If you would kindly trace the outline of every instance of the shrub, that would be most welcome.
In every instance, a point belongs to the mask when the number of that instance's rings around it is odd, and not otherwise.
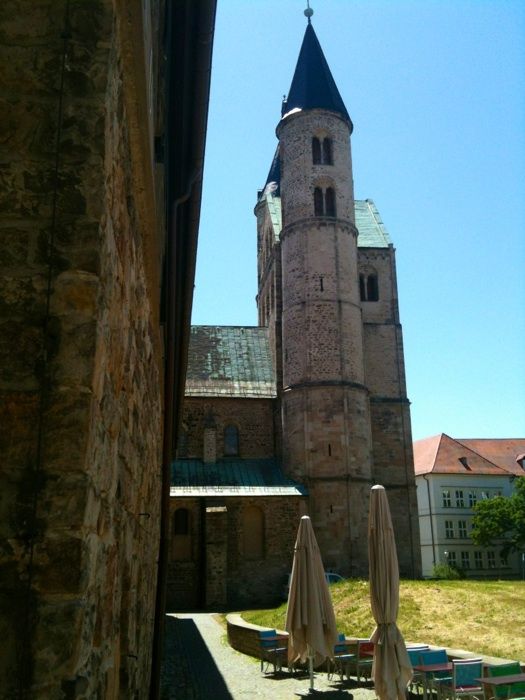
[[[464,571],[448,564],[444,564],[436,564],[433,568],[432,577],[436,579],[464,579],[465,575]]]

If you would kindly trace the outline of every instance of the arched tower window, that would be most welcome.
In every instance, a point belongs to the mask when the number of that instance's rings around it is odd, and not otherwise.
[[[374,302],[379,300],[379,292],[378,277],[376,273],[363,274],[360,274],[359,279],[360,297],[361,301],[365,301]]]
[[[323,164],[328,165],[333,165],[332,144],[332,138],[324,138],[322,145],[322,156]]]
[[[172,525],[172,535],[173,547],[172,549],[173,559],[177,561],[187,561],[191,559],[191,544],[190,513],[188,509],[184,508],[177,508],[173,516]]]
[[[234,425],[227,425],[224,430],[224,456],[238,456],[239,452],[239,435],[238,428]]]
[[[367,301],[378,301],[379,297],[378,290],[378,280],[377,275],[373,274],[369,274],[367,281]]]
[[[332,139],[328,137],[323,138],[313,137],[312,140],[312,161],[315,166],[320,164],[327,165],[333,165],[333,156]]]
[[[335,192],[333,188],[329,187],[325,193],[325,212],[326,216],[336,217],[336,213]]]
[[[316,137],[312,137],[312,156],[313,164],[321,164],[321,145],[319,139]]]
[[[336,204],[335,191],[331,186],[324,190],[320,187],[316,187],[314,190],[314,216],[325,216],[336,217]]]
[[[244,557],[249,560],[255,560],[264,558],[264,514],[262,510],[255,506],[249,506],[244,509],[243,516],[243,549]]]

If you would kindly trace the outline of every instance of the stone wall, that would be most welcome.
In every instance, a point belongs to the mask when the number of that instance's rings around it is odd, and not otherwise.
[[[1,698],[85,698],[146,697],[149,682],[159,528],[162,363],[157,313],[159,277],[155,273],[158,231],[154,230],[155,202],[148,198],[147,171],[141,163],[151,161],[151,153],[143,154],[133,106],[144,103],[145,93],[129,60],[130,11],[107,0],[6,2],[2,8],[2,109],[5,119],[0,167],[2,220],[0,234],[1,411],[2,505],[0,524],[2,532],[0,626],[4,642],[0,663]]]
[[[379,298],[377,302],[362,302],[363,314],[365,370],[366,382],[369,392],[373,453],[373,476],[375,482],[384,485],[387,490],[396,536],[400,569],[402,576],[415,577],[421,576],[421,558],[411,433],[410,405],[407,397],[402,330],[399,320],[395,259],[393,247],[382,249],[359,249],[359,268],[361,272],[378,274]]]
[[[306,511],[305,499],[298,497],[270,496],[246,497],[171,498],[172,513],[178,508],[186,508],[190,512],[191,558],[184,561],[175,561],[173,554],[170,568],[168,604],[169,610],[203,607],[217,601],[217,595],[214,590],[215,601],[211,600],[211,584],[217,583],[216,568],[226,566],[224,580],[217,584],[226,586],[225,597],[221,604],[226,607],[271,604],[279,601],[287,573],[291,571],[294,545],[300,518]],[[245,511],[254,506],[262,510],[264,527],[263,534],[263,551],[261,557],[251,558],[244,545]],[[213,553],[207,551],[212,538]],[[203,514],[205,524],[202,530]]]
[[[236,425],[239,436],[239,455],[242,459],[265,458],[273,458],[275,451],[273,417],[273,403],[271,399],[217,398],[210,399],[186,397],[184,400],[182,424],[187,433],[187,447],[185,456],[189,458],[204,459],[205,433],[208,440],[207,451],[213,452],[209,444],[210,420],[215,434],[215,458],[220,459],[225,456],[224,443],[224,428],[228,425]]]
[[[204,499],[194,498],[175,499],[170,498],[170,545],[166,608],[168,612],[183,609],[193,609],[203,606],[205,594],[204,587],[204,578],[201,574],[201,562],[204,558],[202,525],[205,521],[201,508],[205,507]],[[185,543],[184,554],[177,556],[177,551],[174,532],[174,518],[175,510],[180,507],[185,509],[189,512],[188,525],[188,536],[189,541]]]

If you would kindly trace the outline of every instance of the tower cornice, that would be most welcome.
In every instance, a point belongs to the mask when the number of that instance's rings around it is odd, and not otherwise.
[[[333,217],[310,217],[297,220],[284,226],[281,231],[280,236],[281,243],[288,235],[293,233],[297,230],[310,230],[313,228],[333,228],[337,227],[340,232],[352,235],[357,241],[358,231],[355,225],[351,222],[345,219],[341,219]]]
[[[296,109],[283,115],[276,128],[276,134],[279,139],[280,137],[280,130],[286,125],[297,119],[303,118],[313,114],[319,114],[320,116],[324,116],[328,115],[344,123],[349,128],[350,134],[353,132],[353,125],[351,121],[338,112],[324,108],[313,108],[308,110]]]

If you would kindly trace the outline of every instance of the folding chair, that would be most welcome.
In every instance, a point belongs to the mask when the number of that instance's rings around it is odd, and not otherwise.
[[[356,653],[348,656],[350,657],[346,662],[347,676],[354,675],[359,681],[362,677],[365,681],[371,677],[371,670],[373,662],[373,657],[374,643],[367,639],[357,639]]]
[[[337,673],[341,681],[344,679],[345,671],[347,675],[346,663],[355,655],[348,652],[348,646],[345,642],[346,638],[343,633],[338,633],[338,642],[334,647],[334,655],[333,660],[328,660],[328,680],[332,679],[334,674]]]
[[[424,673],[413,670],[413,676],[407,688],[407,693],[413,693],[419,695],[419,689],[423,690]],[[407,648],[408,656],[412,667],[419,663],[419,653],[430,649],[428,645],[420,645]]]
[[[478,698],[476,700],[483,700],[484,696],[484,692],[482,684],[475,679],[482,677],[483,669],[483,662],[481,658],[469,659],[453,660],[453,672],[451,680],[442,680],[439,684],[439,691],[438,696],[443,700],[454,700],[465,696]]]
[[[437,671],[432,673],[422,672],[423,680],[423,685],[424,695],[426,695],[428,690],[435,691],[439,697],[439,689],[441,683],[452,679],[450,671]],[[440,649],[430,650],[424,650],[419,652],[419,664],[424,665],[430,665],[444,663],[448,663],[448,657],[445,649]]]
[[[507,700],[510,696],[515,700],[525,700],[525,683],[515,683],[510,687],[506,685],[495,687],[487,686],[485,696],[487,700]],[[487,668],[487,677],[497,677],[521,673],[521,664],[517,661],[489,666]],[[490,695],[490,689],[494,691],[494,695]]]
[[[270,666],[273,666],[273,673],[282,670],[283,662],[287,663],[287,645],[283,645],[282,640],[276,639],[277,633],[274,628],[269,630],[263,630],[259,632],[259,637],[261,669],[261,673],[268,673]]]

